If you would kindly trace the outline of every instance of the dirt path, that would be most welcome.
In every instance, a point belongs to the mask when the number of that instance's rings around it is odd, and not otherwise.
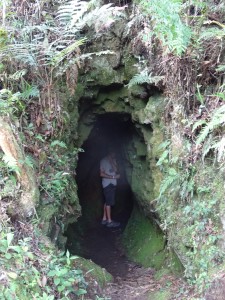
[[[107,285],[104,290],[101,291],[101,295],[104,299],[119,300],[157,300],[161,299],[165,300],[174,299],[189,299],[179,295],[179,291],[183,288],[184,283],[173,275],[163,275],[160,280],[156,280],[154,276],[155,272],[153,269],[141,267],[139,265],[129,261],[125,255],[119,241],[122,233],[122,229],[110,229],[102,225],[98,225],[88,230],[82,245],[85,250],[85,258],[90,259],[105,269],[114,276],[114,282]],[[158,298],[157,293],[158,295],[163,294],[163,298]],[[156,293],[156,296],[150,296]]]

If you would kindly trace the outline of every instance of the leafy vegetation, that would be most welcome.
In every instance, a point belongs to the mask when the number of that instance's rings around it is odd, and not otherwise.
[[[165,48],[165,53],[169,51],[174,53],[180,55],[186,50],[190,42],[191,36],[191,32],[190,28],[183,23],[180,15],[182,11],[183,2],[178,0],[171,0],[173,1],[166,0],[158,1],[154,0],[152,1],[140,1],[139,5],[141,9],[146,15],[146,16],[151,18],[152,25],[154,30],[152,34],[146,35],[144,37],[146,40],[150,38],[153,33],[156,36]]]
[[[15,1],[2,1],[3,20],[0,32],[0,56],[1,60],[0,71],[0,115],[8,120],[9,125],[21,146],[22,151],[26,152],[25,160],[19,162],[12,156],[5,155],[1,164],[1,200],[0,207],[4,214],[3,223],[0,227],[1,241],[1,275],[2,285],[0,297],[4,299],[38,299],[42,300],[61,299],[74,299],[83,298],[87,286],[81,270],[74,267],[73,262],[74,258],[57,252],[48,240],[46,243],[41,241],[43,237],[38,231],[39,226],[44,234],[52,237],[54,242],[61,246],[66,246],[58,242],[67,224],[76,220],[80,213],[80,207],[78,201],[76,183],[74,177],[78,154],[82,149],[75,147],[69,139],[72,127],[78,120],[70,120],[64,100],[65,96],[72,101],[76,86],[78,75],[78,70],[81,66],[81,47],[86,43],[87,39],[81,31],[95,24],[95,30],[100,34],[114,23],[116,18],[123,17],[123,11],[115,8],[110,4],[103,6],[94,1],[89,3],[78,1],[41,1],[24,2],[19,4]],[[22,219],[20,210],[16,210],[17,201],[23,190],[15,174],[20,175],[19,165],[28,164],[34,171],[36,176],[35,180],[40,190],[40,202],[34,213],[37,219],[30,220],[35,225],[31,225]],[[99,55],[108,54],[107,50],[100,53],[86,54],[82,60],[95,54]],[[23,230],[28,231],[21,237]],[[98,15],[98,24],[95,22]],[[33,239],[28,238],[29,234]]]
[[[0,253],[1,251],[1,265],[4,265],[4,269],[1,270],[1,284],[0,293],[1,299],[33,299],[44,300],[63,299],[71,299],[71,295],[75,295],[80,296],[86,293],[86,289],[87,285],[84,279],[82,271],[74,268],[73,261],[78,257],[73,257],[67,252],[66,256],[55,251],[53,246],[47,239],[43,240],[35,228],[30,224],[20,224],[20,234],[31,235],[33,237],[24,237],[19,239],[10,231],[1,230]]]
[[[133,75],[135,76],[130,80],[128,84],[128,88],[130,88],[136,85],[145,84],[143,83],[149,84],[153,84],[157,85],[159,81],[161,81],[163,78],[163,76],[151,76],[151,74],[148,74],[148,70],[146,69],[142,70],[140,74]]]

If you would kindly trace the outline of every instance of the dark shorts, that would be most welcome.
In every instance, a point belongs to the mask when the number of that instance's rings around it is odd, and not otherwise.
[[[103,187],[104,201],[105,199],[104,203],[108,206],[112,206],[115,205],[115,200],[116,186],[112,184],[109,184],[109,185],[104,188]]]

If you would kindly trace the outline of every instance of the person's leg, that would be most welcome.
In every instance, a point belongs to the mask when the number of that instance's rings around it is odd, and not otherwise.
[[[106,212],[107,220],[109,223],[112,222],[111,215],[111,206],[107,205],[105,206],[106,208]]]
[[[106,204],[104,204],[103,211],[103,216],[102,220],[105,221],[107,220],[107,213],[106,208]]]
[[[105,201],[103,218],[106,217],[107,220],[103,219],[102,221],[102,224],[107,226],[108,227],[117,227],[121,224],[118,222],[112,221],[111,214],[111,205],[112,207],[115,203],[115,192],[116,188],[114,185],[110,184],[110,185],[105,188],[104,188],[103,192],[104,192]]]

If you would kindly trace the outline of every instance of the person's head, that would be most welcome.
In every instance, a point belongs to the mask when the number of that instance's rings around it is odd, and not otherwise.
[[[113,158],[117,157],[116,156],[116,153],[114,148],[110,147],[109,147],[108,151],[108,155]]]

